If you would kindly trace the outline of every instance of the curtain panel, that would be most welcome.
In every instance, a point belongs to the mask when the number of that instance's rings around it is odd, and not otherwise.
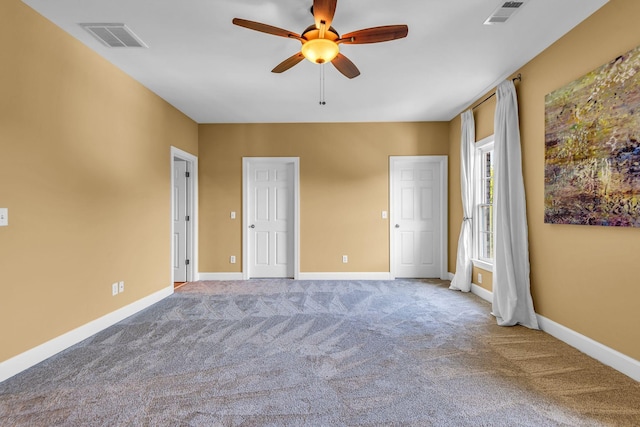
[[[472,110],[467,110],[462,114],[461,137],[461,151],[460,156],[461,160],[460,171],[462,205],[464,217],[462,223],[458,242],[455,274],[450,285],[450,289],[468,292],[471,290],[472,273],[472,226],[473,204],[473,157],[475,138],[475,124]]]
[[[499,85],[496,92],[497,100],[494,129],[495,133],[494,152],[494,259],[492,310],[500,326],[510,326],[518,324],[534,329],[539,329],[530,291],[530,271],[525,192],[522,171],[521,148],[518,113],[517,98],[513,81],[507,80]]]

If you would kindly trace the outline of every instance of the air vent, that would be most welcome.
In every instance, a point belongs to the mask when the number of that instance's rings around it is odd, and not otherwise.
[[[518,8],[523,5],[523,2],[518,2],[513,1],[509,2],[505,2],[502,7],[503,8]]]
[[[124,24],[120,23],[82,23],[78,24],[86,30],[97,39],[106,46],[116,48],[126,48],[139,47],[145,48],[149,47]]]
[[[492,16],[488,18],[488,20],[484,23],[487,25],[506,22],[509,18],[510,17],[502,16]]]
[[[505,23],[510,18],[524,5],[525,1],[509,1],[505,2],[500,6],[485,20],[484,25],[488,25],[499,24]]]

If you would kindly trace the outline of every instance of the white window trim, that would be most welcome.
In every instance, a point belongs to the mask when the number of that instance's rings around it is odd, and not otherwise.
[[[493,263],[487,261],[487,260],[479,258],[477,231],[479,228],[479,222],[477,204],[476,198],[482,190],[481,187],[482,180],[479,178],[482,171],[481,165],[482,155],[487,149],[492,149],[494,142],[494,134],[481,140],[476,142],[474,156],[474,172],[475,176],[473,177],[474,185],[473,222],[473,251],[472,262],[475,267],[488,271],[493,272]]]
[[[472,261],[473,265],[478,268],[482,269],[486,271],[493,272],[493,264],[487,262],[473,257]]]

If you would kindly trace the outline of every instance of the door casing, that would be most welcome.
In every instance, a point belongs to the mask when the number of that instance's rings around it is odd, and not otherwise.
[[[249,203],[249,175],[250,165],[262,163],[270,163],[293,164],[293,219],[294,223],[292,227],[293,231],[293,265],[294,279],[298,279],[300,274],[300,245],[299,241],[300,229],[300,211],[299,200],[300,176],[299,157],[243,157],[243,207],[242,224],[243,228],[242,239],[242,263],[243,279],[247,280],[251,277],[249,256],[250,256],[248,231],[250,226],[248,209]]]
[[[174,227],[173,214],[175,210],[174,178],[174,163],[175,159],[187,162],[187,169],[190,173],[190,176],[187,188],[187,211],[189,212],[190,220],[187,224],[187,252],[190,262],[187,266],[186,281],[193,281],[198,280],[198,214],[198,158],[191,154],[178,148],[172,146],[170,150],[171,190],[171,213],[170,217],[171,223],[171,256],[170,260],[171,276],[171,286],[173,286],[174,278],[173,260],[175,255],[174,240]]]

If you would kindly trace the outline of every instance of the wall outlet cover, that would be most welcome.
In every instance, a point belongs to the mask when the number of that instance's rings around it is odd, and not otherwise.
[[[0,226],[8,226],[8,208],[0,208]]]

